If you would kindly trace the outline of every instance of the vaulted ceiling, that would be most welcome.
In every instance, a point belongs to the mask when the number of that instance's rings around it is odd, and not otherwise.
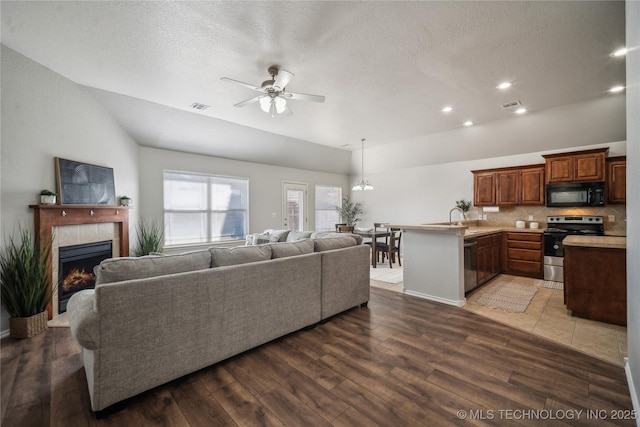
[[[283,140],[350,150],[360,149],[359,138],[366,137],[369,145],[386,144],[461,128],[466,119],[480,125],[502,119],[516,119],[512,109],[502,109],[503,102],[518,101],[531,112],[607,97],[607,88],[625,82],[624,59],[609,57],[610,53],[625,44],[624,1],[516,1],[448,2],[418,1],[347,2],[323,1],[293,2],[188,2],[21,2],[2,1],[2,43],[79,84],[88,87],[107,111],[142,145],[239,158],[257,142],[276,149]],[[272,118],[255,104],[239,109],[232,105],[257,95],[255,91],[219,80],[227,77],[260,86],[272,64],[296,74],[288,87],[289,91],[325,95],[326,103],[289,101],[293,116]],[[514,82],[511,88],[501,92],[495,86],[502,81]],[[210,105],[204,112],[190,108],[194,102]],[[440,111],[446,104],[455,108],[448,115]]]

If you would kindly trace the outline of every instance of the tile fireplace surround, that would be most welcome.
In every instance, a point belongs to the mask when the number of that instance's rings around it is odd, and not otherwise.
[[[113,256],[129,256],[129,242],[128,207],[120,206],[86,205],[29,205],[34,211],[34,230],[41,239],[53,239],[49,268],[53,293],[52,301],[47,308],[49,320],[58,314],[57,283],[58,279],[58,258],[59,248],[65,246],[103,241],[112,239]]]

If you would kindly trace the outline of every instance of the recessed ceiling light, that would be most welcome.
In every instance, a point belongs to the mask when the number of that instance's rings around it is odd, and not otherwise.
[[[611,56],[616,57],[624,56],[627,54],[627,50],[626,48],[622,48],[615,51],[611,54]]]
[[[445,113],[448,113],[452,111],[454,109],[450,106],[445,106],[441,111]]]
[[[472,121],[467,121],[463,123],[463,125],[469,127],[467,126],[471,126],[475,123]]]
[[[609,89],[610,94],[611,93],[617,93],[623,91],[625,89],[624,86],[615,86]]]
[[[349,147],[352,145],[348,143],[340,145],[343,147]]]
[[[523,114],[527,112],[527,109],[525,108],[520,108],[515,111],[516,114]]]
[[[499,89],[503,90],[508,88],[512,86],[512,83],[510,82],[502,82],[496,87]]]

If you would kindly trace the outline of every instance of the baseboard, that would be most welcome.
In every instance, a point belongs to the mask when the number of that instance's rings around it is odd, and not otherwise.
[[[636,414],[640,414],[640,402],[638,398],[638,394],[635,388],[635,384],[633,380],[627,357],[624,357],[624,367],[629,388],[630,395],[632,402],[633,408]],[[640,427],[640,416],[636,420],[636,426]]]
[[[463,307],[466,303],[466,299],[460,300],[453,300],[435,296],[430,295],[408,290],[405,289],[404,292],[405,294],[428,300],[458,307]]]
[[[9,337],[10,331],[8,328],[7,330],[1,331],[0,334],[0,339],[3,339]]]

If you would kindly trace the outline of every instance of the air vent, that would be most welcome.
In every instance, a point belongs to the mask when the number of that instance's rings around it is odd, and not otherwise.
[[[203,104],[194,102],[191,106],[191,108],[202,111],[207,109],[211,107],[210,106]]]
[[[502,104],[502,108],[505,109],[509,109],[517,107],[520,107],[521,105],[520,101],[516,100],[517,101],[513,101]]]

